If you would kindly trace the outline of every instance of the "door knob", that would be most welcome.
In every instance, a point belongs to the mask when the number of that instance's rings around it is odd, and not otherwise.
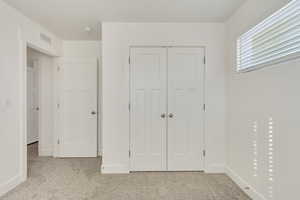
[[[166,116],[166,114],[161,114],[161,118],[165,118]]]
[[[96,115],[98,113],[96,111],[92,111],[91,113],[92,115]]]
[[[169,115],[169,118],[173,118],[174,116],[171,112]]]

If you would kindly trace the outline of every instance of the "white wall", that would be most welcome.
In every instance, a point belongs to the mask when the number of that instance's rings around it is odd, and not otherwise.
[[[0,25],[1,29],[0,34],[0,111],[0,157],[1,161],[0,168],[0,196],[21,182],[25,180],[26,176],[25,166],[26,162],[26,151],[21,147],[26,145],[26,140],[24,132],[26,129],[25,115],[26,103],[25,93],[26,89],[26,78],[25,80],[26,71],[25,42],[29,41],[35,46],[54,55],[58,55],[61,53],[60,44],[60,40],[37,24],[33,23],[14,9],[10,7],[1,0],[0,1]],[[52,37],[52,45],[45,44],[40,40],[39,36],[41,32],[48,34]]]
[[[18,28],[15,23],[17,18],[16,14],[11,12],[10,8],[7,8],[0,0],[0,23],[1,27],[0,36],[0,90],[1,93],[0,98],[0,157],[1,161],[0,180],[0,195],[15,185],[15,183],[21,181],[21,169],[22,163],[20,154],[22,141],[21,130],[21,125],[19,121],[19,116],[21,115],[20,104],[20,69],[20,57],[21,57]],[[12,23],[6,22],[12,18]]]
[[[207,61],[206,86],[206,101],[207,107],[205,127],[207,156],[206,157],[206,172],[223,172],[225,161],[225,137],[226,93],[225,50],[225,29],[223,24],[214,23],[131,23],[103,23],[102,27],[103,63],[103,150],[103,160],[102,173],[127,173],[129,170],[129,158],[128,154],[129,146],[129,113],[128,109],[129,97],[129,66],[128,62],[129,50],[129,45],[200,45],[206,47]]]
[[[63,41],[63,56],[66,57],[97,57],[101,56],[101,41]]]
[[[99,72],[98,76],[99,82],[98,89],[99,87],[98,96],[99,94],[98,101],[98,150],[98,154],[101,155],[102,153],[102,147],[101,120],[101,99],[102,101],[101,94],[102,88],[101,84],[102,72],[102,68],[101,63],[102,65],[101,56],[101,49],[102,51],[101,45],[101,41],[64,41],[63,44],[63,58],[98,58],[99,63],[98,68]]]
[[[295,60],[275,65],[252,72],[239,74],[235,72],[235,57],[236,53],[235,48],[236,40],[238,36],[249,29],[276,10],[285,4],[289,0],[248,0],[230,19],[227,23],[228,33],[228,61],[230,73],[229,82],[230,93],[229,104],[229,113],[228,152],[228,173],[243,187],[250,186],[250,191],[246,191],[256,199],[273,199],[268,197],[268,188],[270,186],[268,167],[268,120],[271,116],[274,122],[274,177],[275,182],[273,185],[275,200],[292,199],[299,197],[299,192],[300,160],[297,154],[300,150],[300,123],[299,112],[300,92],[299,88],[300,82],[299,76],[300,72],[300,60]],[[254,171],[254,151],[253,142],[257,140],[257,152],[258,168]],[[257,136],[254,136],[253,125],[256,121],[257,125]],[[257,173],[256,177],[253,175]]]

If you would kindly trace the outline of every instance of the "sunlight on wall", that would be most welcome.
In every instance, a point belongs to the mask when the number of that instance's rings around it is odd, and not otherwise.
[[[251,155],[252,160],[251,167],[252,170],[253,184],[261,188],[262,192],[267,200],[275,200],[276,195],[275,182],[275,176],[274,172],[275,166],[275,148],[274,143],[275,145],[274,130],[274,121],[273,117],[269,117],[265,119],[260,120],[254,120],[251,125],[252,130],[251,134],[251,151],[252,157]],[[263,140],[259,140],[263,138]]]
[[[256,120],[253,124],[253,148],[252,146],[253,150],[253,176],[256,177],[258,176],[258,141],[257,143],[258,135],[257,131],[258,125]]]
[[[274,196],[273,191],[274,193],[274,128],[273,119],[271,116],[268,121],[268,198],[272,200]]]

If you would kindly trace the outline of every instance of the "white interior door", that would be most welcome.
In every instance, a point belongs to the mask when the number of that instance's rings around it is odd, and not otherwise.
[[[167,71],[167,50],[164,48],[132,48],[131,51],[131,160],[131,171],[162,171],[166,170],[166,115],[167,95],[166,91]]]
[[[168,171],[192,171],[203,170],[203,138],[204,128],[203,124],[204,120],[204,113],[203,109],[204,97],[204,48],[169,48],[168,51]]]
[[[59,106],[60,117],[59,121],[60,125],[59,151],[61,157],[97,157],[97,59],[77,59],[65,59],[62,64],[59,73],[61,77],[61,93],[58,108]]]
[[[27,144],[33,143],[38,141],[39,133],[39,126],[38,128],[39,122],[39,112],[38,114],[39,106],[39,101],[38,85],[39,87],[38,78],[38,71],[37,66],[30,66],[32,67],[27,67]]]

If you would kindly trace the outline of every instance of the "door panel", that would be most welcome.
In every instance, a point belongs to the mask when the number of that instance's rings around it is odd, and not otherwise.
[[[64,60],[63,64],[60,71],[61,75],[61,96],[59,108],[60,112],[60,125],[61,129],[60,140],[60,157],[97,157],[97,58],[94,59],[74,59]]]
[[[204,84],[204,65],[203,61],[204,55],[204,50],[201,48],[168,48],[168,111],[169,115],[168,120],[168,170],[173,171],[192,171],[203,170],[203,159],[202,155],[203,147],[203,130],[204,132],[203,120]]]
[[[160,48],[132,48],[131,51],[131,171],[162,171],[166,170],[166,118],[162,118],[161,115],[166,113],[166,97],[167,99],[166,86],[167,66],[166,49]]]

